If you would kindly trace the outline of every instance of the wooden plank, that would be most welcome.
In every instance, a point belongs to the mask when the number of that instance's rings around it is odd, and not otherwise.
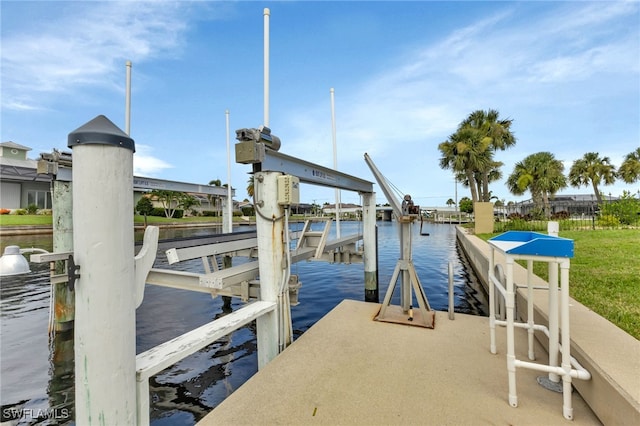
[[[258,275],[259,269],[259,261],[254,261],[207,274],[200,275],[199,283],[202,286],[214,289],[223,289],[230,286],[255,279]]]
[[[227,253],[254,248],[257,247],[257,238],[249,238],[245,239],[205,245],[181,248],[172,248],[166,251],[166,253],[169,264],[173,264],[178,262],[197,258],[205,256],[209,256]]]
[[[266,313],[275,310],[276,302],[257,301],[227,315],[150,349],[136,356],[136,365],[137,381],[143,381],[208,345],[240,328]]]

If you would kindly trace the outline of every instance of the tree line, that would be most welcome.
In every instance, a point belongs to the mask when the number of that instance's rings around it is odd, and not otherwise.
[[[543,210],[546,215],[550,214],[550,199],[559,191],[570,185],[574,187],[591,186],[599,205],[602,203],[601,185],[611,185],[618,179],[630,184],[640,180],[640,147],[628,154],[618,169],[612,164],[609,157],[602,156],[597,152],[589,152],[573,162],[567,176],[564,172],[564,164],[549,152],[540,152],[530,155],[516,163],[506,182],[507,188],[512,195],[522,195],[529,191],[535,204]],[[511,129],[513,119],[500,119],[498,110],[476,110],[461,122],[455,132],[445,141],[437,145],[441,155],[439,163],[441,168],[454,171],[456,181],[470,189],[472,202],[488,202],[493,198],[488,184],[502,178],[501,168],[504,164],[494,159],[495,153],[515,146],[517,140]]]

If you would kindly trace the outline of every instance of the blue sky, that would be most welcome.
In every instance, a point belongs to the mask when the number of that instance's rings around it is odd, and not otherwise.
[[[422,206],[444,206],[447,199],[454,198],[455,186],[451,172],[439,168],[437,145],[448,137],[468,114],[476,109],[498,109],[502,118],[512,118],[517,145],[495,156],[503,163],[503,180],[490,186],[493,194],[509,202],[530,198],[510,195],[504,184],[515,163],[536,152],[549,151],[565,163],[566,173],[574,160],[592,150],[610,158],[616,166],[640,144],[640,2],[628,2],[358,2],[161,1],[147,2],[1,1],[2,82],[1,139],[32,147],[31,158],[55,148],[67,150],[67,134],[102,113],[124,130],[125,124],[125,61],[133,61],[131,135],[136,144],[135,174],[205,184],[215,178],[227,182],[225,109],[230,111],[231,143],[235,144],[235,129],[261,126],[263,119],[263,8],[270,8],[270,127],[282,140],[281,151],[329,167],[333,166],[330,89],[334,87],[339,170],[374,181],[362,155],[367,151],[388,179]],[[306,202],[333,202],[334,190],[303,184],[300,198]],[[236,164],[232,156],[232,184],[239,199],[245,199],[249,166]],[[623,190],[640,191],[639,184],[602,186],[604,194],[620,195]],[[342,192],[342,202],[360,202],[357,193]],[[562,193],[591,193],[591,188],[568,188]],[[458,184],[458,199],[470,192]],[[378,203],[386,201],[378,188]]]

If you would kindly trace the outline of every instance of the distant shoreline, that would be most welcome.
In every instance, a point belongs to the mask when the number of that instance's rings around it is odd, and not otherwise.
[[[5,225],[0,227],[0,237],[11,236],[24,235],[53,234],[53,225],[21,225],[9,226]],[[157,226],[160,228],[204,228],[209,227],[222,228],[222,222],[205,222],[199,223],[191,222],[189,223],[157,223],[149,224],[149,226]],[[234,222],[234,226],[255,226],[255,221],[249,221],[247,222]],[[138,224],[134,224],[134,230],[144,230],[144,225]]]

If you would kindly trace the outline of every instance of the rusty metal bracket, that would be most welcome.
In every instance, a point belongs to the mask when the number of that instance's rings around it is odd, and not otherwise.
[[[69,255],[67,262],[67,267],[68,285],[70,291],[74,291],[76,279],[80,278],[80,274],[77,272],[80,268],[80,265],[76,265],[74,261],[73,255]]]

